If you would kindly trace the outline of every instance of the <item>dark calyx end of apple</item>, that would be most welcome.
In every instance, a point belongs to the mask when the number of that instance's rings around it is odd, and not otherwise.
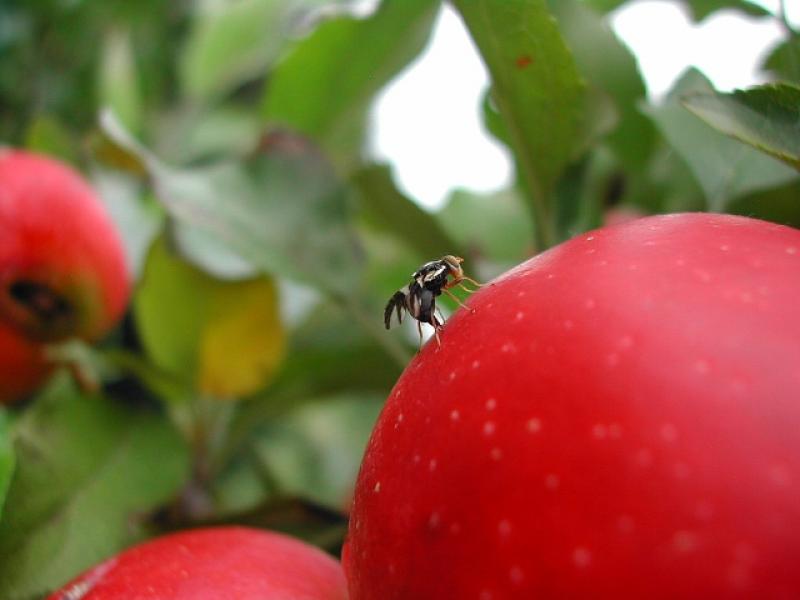
[[[9,320],[31,338],[41,341],[54,341],[66,338],[75,333],[78,322],[77,313],[73,304],[66,296],[45,283],[27,279],[19,279],[8,283],[0,299],[0,314],[4,313]]]

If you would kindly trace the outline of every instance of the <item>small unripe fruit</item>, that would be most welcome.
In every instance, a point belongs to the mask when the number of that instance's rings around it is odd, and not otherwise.
[[[164,536],[136,546],[90,569],[60,590],[49,596],[49,600],[344,600],[347,596],[344,577],[339,563],[318,549],[285,535],[240,527],[221,527],[186,531]]]
[[[130,282],[121,239],[103,206],[87,183],[72,169],[53,159],[21,151],[5,150],[0,155],[0,402],[13,400],[33,390],[49,370],[44,351],[45,344],[76,337],[91,341],[99,338],[113,326],[124,311],[130,292]]]

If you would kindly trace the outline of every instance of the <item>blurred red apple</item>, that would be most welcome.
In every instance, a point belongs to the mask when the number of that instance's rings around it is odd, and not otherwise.
[[[49,600],[342,600],[347,598],[345,581],[339,563],[320,550],[288,536],[261,530],[238,527],[219,527],[185,531],[160,537],[131,548],[87,571],[59,591],[49,596]]]
[[[117,231],[94,192],[75,171],[53,159],[21,151],[0,150],[0,294],[0,402],[13,400],[33,390],[50,369],[43,352],[45,344],[74,337],[95,341],[109,330],[121,316],[129,296],[130,284],[123,248]]]
[[[800,231],[738,216],[684,214],[640,219],[582,235],[524,263],[473,295],[468,302],[475,312],[459,310],[444,327],[441,348],[429,343],[400,377],[372,434],[358,480],[344,560],[352,600],[443,599],[497,600],[543,598],[800,598]]]

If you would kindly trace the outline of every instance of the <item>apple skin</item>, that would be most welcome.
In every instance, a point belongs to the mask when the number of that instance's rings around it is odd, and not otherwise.
[[[319,549],[287,536],[267,531],[242,527],[218,527],[183,531],[158,538],[133,547],[87,571],[60,590],[49,596],[49,600],[347,600],[346,583],[339,563]]]
[[[581,235],[514,268],[478,292],[444,326],[441,349],[429,342],[398,380],[375,427],[361,466],[343,559],[352,600],[445,598],[485,600],[545,598],[800,598],[800,231],[748,218],[703,214],[681,214],[641,219]]]
[[[13,400],[33,390],[49,370],[44,353],[45,344],[75,337],[93,341],[105,334],[120,318],[128,301],[131,285],[122,243],[115,227],[92,189],[75,171],[54,159],[22,151],[0,149],[0,259],[0,402]]]

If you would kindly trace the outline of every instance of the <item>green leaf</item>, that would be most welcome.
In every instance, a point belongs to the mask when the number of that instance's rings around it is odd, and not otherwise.
[[[219,398],[235,398],[250,394],[264,387],[274,374],[283,356],[285,344],[285,334],[279,317],[277,294],[273,281],[265,277],[241,281],[225,281],[214,278],[170,252],[162,238],[152,248],[145,273],[134,300],[136,323],[142,341],[153,362],[165,371],[189,381],[203,394]]]
[[[352,181],[359,193],[360,206],[368,218],[377,223],[384,229],[392,232],[405,242],[425,260],[449,254],[464,256],[464,248],[446,233],[439,224],[435,216],[425,211],[400,192],[395,185],[389,167],[374,165],[365,168],[355,174]]]
[[[162,227],[164,220],[164,212],[151,196],[145,196],[138,181],[131,177],[116,171],[97,168],[92,173],[92,184],[102,199],[122,238],[131,271],[137,279],[141,274],[148,249]]]
[[[741,12],[748,15],[758,17],[769,16],[771,13],[764,8],[753,3],[747,0],[682,0],[685,6],[696,21],[701,21],[711,14],[722,9],[730,9]]]
[[[309,284],[340,297],[351,296],[361,270],[358,246],[350,225],[347,190],[323,158],[306,140],[286,134],[275,134],[265,139],[260,152],[246,163],[221,163],[206,167],[182,170],[168,167],[129,135],[110,115],[106,114],[103,123],[107,135],[144,165],[152,177],[156,195],[172,217],[217,240],[262,272],[281,275]]]
[[[734,138],[752,146],[782,161],[796,169],[800,169],[800,87],[787,84],[771,84],[744,90],[737,90],[731,93],[702,93],[685,96],[683,102],[686,107],[716,129]]]
[[[69,580],[83,570],[143,538],[148,533],[147,514],[171,498],[184,482],[188,469],[188,455],[180,437],[161,416],[124,407],[103,398],[83,396],[61,379],[19,420],[16,430],[17,469],[8,495],[5,516],[0,526],[0,596],[10,600],[40,596]]]
[[[277,421],[265,426],[256,442],[256,451],[277,484],[281,492],[299,496],[338,510],[344,510],[349,504],[362,455],[373,426],[382,406],[382,396],[373,394],[360,396],[344,395],[309,404]]]
[[[52,115],[41,115],[33,120],[26,134],[25,147],[31,151],[49,155],[69,163],[76,164],[78,160],[78,155],[75,141],[69,131]]]
[[[753,193],[736,200],[728,207],[728,212],[761,219],[795,227],[800,227],[800,185],[797,181],[787,185]]]
[[[584,0],[586,4],[590,6],[590,7],[603,13],[609,12],[628,2],[630,0]]]
[[[209,101],[247,80],[262,75],[271,61],[276,58],[287,38],[290,3],[280,0],[232,0],[227,2],[207,3],[204,11],[196,17],[187,38],[179,68],[180,79],[185,93],[192,98],[202,101]]]
[[[502,118],[517,159],[536,220],[539,243],[548,246],[555,241],[552,220],[551,194],[557,181],[567,164],[575,158],[576,149],[582,149],[586,138],[584,109],[586,94],[572,56],[560,34],[555,21],[547,9],[546,0],[510,0],[500,3],[487,0],[454,0],[454,5],[461,14],[488,68],[492,80],[493,100]]]
[[[141,94],[130,33],[123,29],[111,29],[106,35],[100,55],[101,60],[98,78],[98,105],[110,108],[130,131],[140,132],[143,122],[143,111]]]
[[[784,184],[796,177],[796,173],[790,168],[754,149],[710,128],[701,120],[684,108],[679,99],[689,94],[713,94],[713,89],[707,79],[696,70],[690,70],[678,83],[669,98],[662,106],[648,110],[667,141],[681,156],[693,173],[704,192],[710,209],[714,211],[723,211],[732,199],[751,192]]]
[[[573,53],[582,74],[594,86],[610,94],[620,116],[618,125],[609,137],[609,143],[623,162],[633,170],[642,169],[654,149],[657,134],[652,122],[641,112],[639,105],[646,97],[646,89],[633,54],[616,36],[606,21],[582,2],[577,0],[550,0],[549,4],[552,12],[558,19],[562,33]]]
[[[770,71],[783,80],[795,83],[800,83],[800,35],[792,35],[789,39],[777,46],[767,58],[762,68]]]
[[[307,38],[301,41],[276,68],[269,81],[263,103],[262,113],[268,124],[288,127],[311,137],[320,143],[339,164],[360,150],[363,134],[362,130],[369,106],[376,93],[421,51],[427,41],[439,3],[434,0],[384,0],[373,15],[364,19],[342,16],[324,22]]]
[[[0,409],[0,522],[2,521],[3,509],[6,497],[15,465],[15,456],[11,438],[11,427],[10,418],[8,414],[4,409]]]
[[[481,195],[459,190],[453,192],[440,212],[436,215],[443,228],[462,246],[469,248],[474,255],[502,263],[510,266],[533,254],[532,241],[523,203],[516,190],[510,189],[491,194]]]
[[[767,10],[747,0],[683,0],[681,1],[694,19],[699,22],[715,11],[726,8],[740,11],[752,16],[766,16],[770,14]],[[584,2],[593,8],[604,13],[609,12],[629,2],[629,0],[584,0]]]

